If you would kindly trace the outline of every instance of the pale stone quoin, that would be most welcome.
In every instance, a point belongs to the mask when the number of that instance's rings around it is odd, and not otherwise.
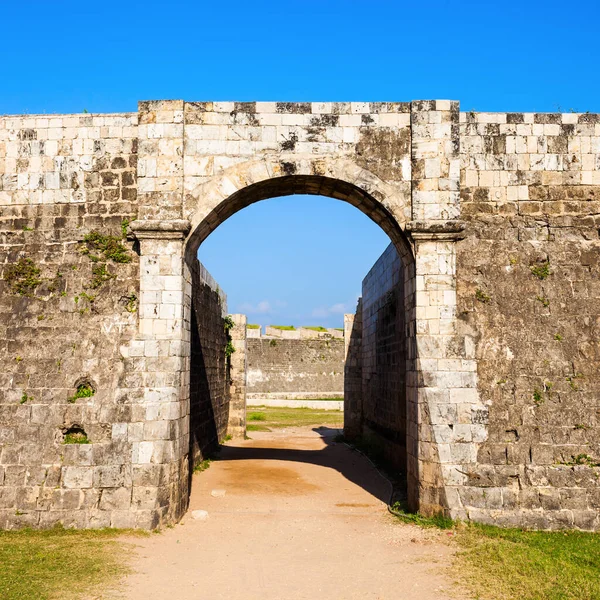
[[[371,436],[406,473],[411,508],[484,522],[532,527],[600,529],[599,327],[600,115],[460,112],[458,102],[445,100],[368,103],[187,102],[176,100],[140,102],[136,113],[0,116],[1,353],[0,390],[0,528],[52,526],[153,528],[178,521],[188,507],[190,469],[228,433],[244,434],[249,340],[243,314],[226,321],[226,297],[195,258],[201,242],[231,215],[256,201],[289,194],[317,194],[349,202],[380,225],[392,243],[367,276],[356,314],[345,318],[345,428],[348,436]]]

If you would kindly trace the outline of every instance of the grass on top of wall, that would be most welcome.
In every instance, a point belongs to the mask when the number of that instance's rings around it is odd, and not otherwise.
[[[306,329],[319,332],[326,332],[328,331],[327,328],[320,326],[302,326],[303,329]]]
[[[291,325],[287,326],[283,325],[270,325],[270,327],[276,329],[286,331],[294,331],[296,330],[295,326]]]
[[[247,413],[247,431],[269,431],[273,429],[289,427],[313,426],[328,426],[336,428],[343,428],[343,411],[313,409],[309,408],[287,408],[253,407],[255,408]]]
[[[248,324],[246,325],[247,329],[259,329],[262,327],[258,324]]]
[[[0,531],[0,599],[5,600],[45,600],[91,598],[101,590],[105,591],[128,571],[126,557],[131,553],[115,538],[125,533],[129,535],[146,535],[142,533],[112,529],[79,531],[57,527],[49,530],[39,530]]]

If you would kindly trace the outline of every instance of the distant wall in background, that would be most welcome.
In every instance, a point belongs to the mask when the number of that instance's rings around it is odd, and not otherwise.
[[[258,397],[271,398],[304,398],[339,397],[343,396],[344,378],[344,340],[339,338],[321,339],[301,339],[251,338],[247,341],[247,358],[248,362],[247,381],[247,393],[249,399]]]

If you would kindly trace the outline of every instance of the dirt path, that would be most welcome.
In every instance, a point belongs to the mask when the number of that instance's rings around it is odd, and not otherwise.
[[[444,534],[398,523],[385,509],[390,488],[365,459],[342,444],[331,442],[337,430],[299,428],[269,433],[252,432],[252,440],[229,444],[207,471],[194,476],[190,510],[181,524],[158,535],[134,542],[140,548],[132,563],[135,573],[123,581],[122,597],[132,600],[156,600],[184,598],[188,600],[298,600],[323,598],[330,600],[442,600],[450,598],[451,581],[444,573],[451,561],[451,548],[442,541]],[[197,509],[208,510],[209,518],[205,521],[194,520],[190,512]]]

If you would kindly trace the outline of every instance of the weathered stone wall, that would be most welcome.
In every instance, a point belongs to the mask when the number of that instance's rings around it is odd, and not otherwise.
[[[344,336],[343,329],[329,328],[322,331],[318,329],[314,329],[307,327],[300,327],[297,329],[282,329],[276,326],[266,326],[264,337],[280,339],[324,339],[337,338],[342,339]],[[252,337],[261,337],[261,329],[248,329],[253,332]]]
[[[246,434],[246,412],[247,378],[247,332],[253,330],[246,327],[247,323],[246,315],[232,314],[231,318],[233,325],[230,331],[231,341],[233,352],[230,356],[230,398],[229,417],[227,433],[234,438],[244,438]]]
[[[471,518],[503,524],[548,527],[599,528],[600,488],[597,467],[591,466],[600,463],[600,348],[598,344],[600,321],[600,247],[598,237],[600,222],[600,116],[585,114],[466,114],[462,115],[461,146],[462,217],[468,223],[466,239],[458,245],[457,261],[459,318],[477,346],[478,389],[483,401],[489,406],[488,438],[478,451],[476,468],[462,476],[461,498]]]
[[[362,324],[361,340],[362,416],[362,435],[380,447],[389,460],[406,474],[406,433],[407,411],[406,389],[408,349],[404,308],[404,274],[401,261],[395,248],[390,244],[363,280],[360,317]]]
[[[328,340],[300,339],[279,339],[255,338],[247,340],[247,357],[248,361],[247,384],[248,397],[319,397],[342,396],[344,385],[344,339],[332,338]]]
[[[354,439],[362,436],[362,423],[363,419],[362,406],[362,300],[358,299],[356,314],[344,314],[344,331],[345,353],[344,376],[344,435],[350,439]]]
[[[130,509],[137,500],[132,487],[138,476],[131,464],[132,443],[146,436],[136,400],[144,381],[130,372],[139,348],[134,344],[125,356],[120,350],[136,333],[139,290],[139,259],[131,243],[122,238],[122,223],[136,217],[137,115],[9,116],[0,119],[0,314],[0,527],[35,526],[46,527],[58,522],[79,527],[144,526]],[[85,244],[84,237],[94,231],[114,236],[113,244],[122,244],[123,250],[105,252],[95,243]],[[90,444],[65,444],[69,430],[84,442],[83,430]],[[79,384],[90,384],[93,396],[75,398]]]
[[[600,188],[600,116],[588,114],[559,115],[460,113],[457,101],[416,101],[409,103],[195,103],[161,101],[141,103],[137,114],[0,117],[0,349],[0,527],[51,525],[153,527],[178,520],[187,507],[191,416],[192,338],[204,325],[192,322],[194,261],[199,244],[229,216],[256,201],[294,193],[319,194],[343,200],[359,208],[387,232],[401,259],[403,292],[397,295],[395,325],[391,301],[363,311],[367,347],[381,348],[368,358],[365,373],[382,394],[406,386],[406,458],[410,505],[427,513],[443,510],[452,516],[531,526],[598,528],[598,356],[598,196]],[[355,404],[378,431],[398,429],[401,408],[377,400]],[[405,368],[382,378],[381,369],[399,353],[395,338],[404,327]],[[90,444],[63,444],[67,432],[82,438],[84,430]],[[224,401],[218,400],[217,439],[225,421]],[[131,220],[132,239],[123,239],[123,221]],[[369,329],[375,313],[384,325]]]
[[[230,399],[230,370],[225,351],[228,342],[228,338],[224,320],[227,315],[226,297],[213,279],[200,262],[195,258],[190,268],[192,276],[191,349],[190,378],[190,463],[191,469],[217,449],[219,444],[227,434]]]

